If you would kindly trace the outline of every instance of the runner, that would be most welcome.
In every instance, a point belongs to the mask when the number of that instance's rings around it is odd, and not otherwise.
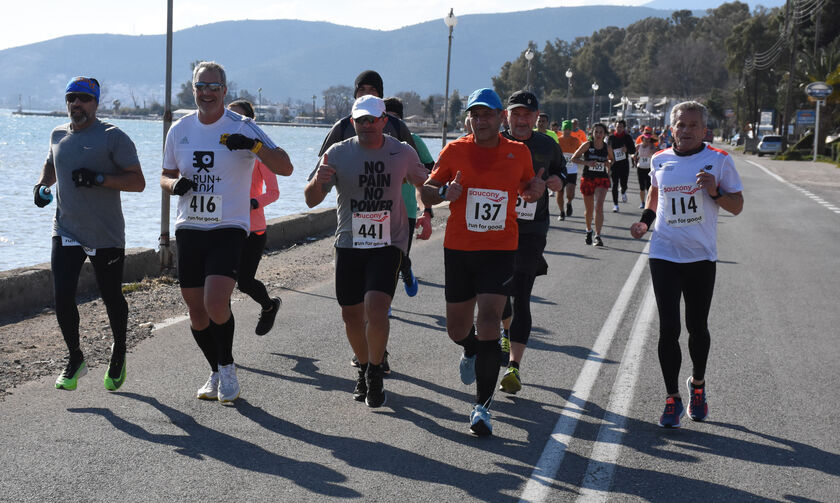
[[[516,202],[518,234],[518,245],[516,253],[512,286],[513,306],[508,295],[503,314],[503,331],[501,340],[502,366],[508,367],[501,380],[499,390],[515,395],[521,388],[520,367],[532,326],[530,304],[531,294],[536,277],[547,273],[547,264],[543,256],[550,222],[549,209],[549,197],[547,191],[534,203],[528,203],[520,196]],[[547,187],[561,193],[565,176],[565,159],[559,145],[549,137],[533,130],[539,111],[537,98],[528,91],[517,91],[508,98],[507,109],[510,128],[502,133],[505,138],[523,143],[530,149],[534,171],[541,173]]]
[[[230,308],[230,296],[236,283],[243,249],[250,225],[250,190],[255,159],[259,158],[273,173],[288,176],[294,171],[289,157],[250,119],[225,109],[224,100],[227,91],[225,70],[219,63],[203,61],[194,66],[192,82],[197,112],[188,114],[172,125],[166,137],[161,185],[165,191],[179,196],[175,228],[178,254],[178,275],[182,294],[189,311],[191,332],[211,368],[211,375],[195,396],[200,399],[216,399],[223,403],[231,403],[240,395],[233,355],[234,318]]]
[[[584,200],[586,232],[585,243],[600,247],[604,246],[601,236],[603,221],[603,206],[607,191],[610,186],[610,168],[614,160],[614,155],[611,147],[605,141],[607,129],[604,124],[596,123],[593,128],[591,139],[580,146],[573,156],[572,161],[583,167],[580,190]],[[595,223],[595,231],[594,242],[592,227],[593,211]]]
[[[547,135],[557,142],[558,138],[555,132],[548,128],[549,124],[549,117],[547,113],[539,113],[539,116],[536,122],[536,125],[532,129],[543,134]],[[505,129],[510,129],[509,123]]]
[[[579,122],[577,118],[571,119],[572,127],[571,133],[579,139],[581,143],[585,143],[588,139],[585,131],[579,128]]]
[[[267,241],[266,228],[266,221],[263,208],[280,198],[276,175],[269,170],[267,166],[257,159],[254,166],[250,194],[250,203],[251,207],[250,216],[250,232],[244,246],[237,284],[239,289],[261,305],[262,309],[255,330],[256,335],[266,335],[272,328],[278,311],[282,303],[279,297],[270,298],[264,284],[255,277]],[[248,118],[255,119],[253,105],[246,100],[235,100],[228,105],[229,109]]]
[[[79,378],[87,374],[87,367],[80,344],[79,315],[75,297],[81,269],[86,259],[91,261],[101,297],[106,308],[114,341],[108,368],[103,378],[105,388],[110,391],[118,390],[126,379],[126,341],[128,305],[121,291],[125,251],[125,234],[120,191],[142,192],[146,186],[134,143],[126,134],[114,125],[100,121],[96,116],[100,95],[100,84],[96,79],[88,77],[73,77],[65,88],[65,100],[70,122],[55,128],[51,134],[49,152],[38,182],[34,188],[34,203],[41,208],[52,202],[49,186],[57,185],[56,208],[53,224],[51,261],[56,317],[69,353],[67,365],[54,383],[57,389],[76,390]]]
[[[636,154],[634,154],[634,159],[637,166],[637,172],[640,190],[639,190],[641,203],[640,204],[640,209],[644,209],[646,197],[646,192],[650,187],[651,183],[650,176],[650,162],[651,158],[659,149],[654,141],[651,128],[646,127],[643,134],[640,136],[641,141],[636,150]]]
[[[558,137],[558,143],[563,153],[566,163],[566,177],[564,181],[564,190],[557,191],[557,203],[561,213],[557,220],[562,221],[567,217],[571,217],[573,213],[572,201],[575,196],[575,189],[578,173],[578,165],[570,161],[582,142],[576,136],[572,135],[572,126],[571,121],[565,120],[562,125],[561,136]],[[564,211],[564,191],[567,200]]]
[[[659,314],[660,330],[658,354],[667,394],[665,409],[659,421],[660,427],[679,428],[685,410],[679,390],[679,375],[681,363],[680,336],[680,297],[685,300],[685,322],[689,334],[688,347],[694,369],[686,384],[690,399],[687,412],[692,420],[701,421],[708,417],[705,376],[710,345],[708,318],[714,289],[717,255],[717,220],[720,207],[737,216],[743,209],[742,184],[732,159],[727,153],[703,143],[708,114],[706,106],[692,101],[678,104],[671,110],[671,121],[675,146],[654,154],[651,161],[651,186],[641,221],[633,224],[630,229],[633,238],[641,238],[656,220],[656,231],[651,238],[649,266]]]
[[[498,379],[500,355],[499,334],[502,312],[513,274],[518,232],[515,207],[518,194],[526,202],[533,203],[541,197],[545,189],[541,172],[534,176],[530,152],[525,145],[504,138],[499,132],[505,112],[498,96],[491,88],[475,90],[469,97],[466,108],[475,134],[450,142],[441,153],[435,168],[423,188],[423,201],[428,206],[447,200],[451,203],[444,241],[444,253],[447,330],[449,337],[464,349],[460,365],[461,380],[465,385],[476,381],[476,401],[470,416],[470,431],[481,436],[492,434],[489,408]],[[478,310],[477,321],[473,324],[476,306]]]
[[[626,122],[622,119],[615,122],[615,133],[610,135],[608,142],[612,148],[615,160],[610,169],[612,181],[613,212],[619,212],[619,184],[621,192],[621,201],[627,203],[627,198],[626,194],[629,175],[630,163],[630,156],[634,155],[636,150],[634,141],[630,135],[626,133]]]
[[[369,407],[379,407],[387,401],[383,386],[385,350],[389,333],[388,311],[395,291],[401,259],[406,250],[410,232],[401,191],[402,180],[407,179],[417,186],[421,186],[428,175],[413,148],[383,133],[388,121],[383,100],[375,96],[364,95],[354,101],[351,116],[356,136],[333,145],[325,152],[317,169],[311,173],[305,191],[306,203],[310,208],[320,204],[334,185],[338,192],[335,271],[336,297],[340,306],[348,340],[359,363],[359,370],[353,397],[358,401],[365,401]]]

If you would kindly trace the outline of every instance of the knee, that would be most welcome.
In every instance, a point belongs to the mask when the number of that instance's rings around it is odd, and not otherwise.
[[[348,307],[342,306],[341,310],[342,314],[342,319],[345,325],[354,325],[363,324],[365,320],[365,312],[363,308],[361,309],[356,306],[350,306]]]

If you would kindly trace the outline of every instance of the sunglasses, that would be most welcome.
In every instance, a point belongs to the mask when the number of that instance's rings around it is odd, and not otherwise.
[[[67,93],[65,97],[67,103],[72,103],[78,99],[79,100],[84,103],[88,103],[94,99],[94,96],[88,94],[82,93]]]
[[[356,119],[354,119],[354,122],[359,124],[361,125],[374,124],[379,118],[380,117],[367,116],[363,116]]]
[[[218,83],[194,82],[193,86],[197,91],[210,90],[208,91],[216,92],[220,90],[223,86],[222,84]]]

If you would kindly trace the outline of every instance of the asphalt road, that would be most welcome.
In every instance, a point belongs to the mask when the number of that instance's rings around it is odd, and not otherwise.
[[[656,424],[666,397],[656,356],[658,325],[650,299],[644,240],[632,240],[627,229],[639,216],[635,179],[619,214],[607,213],[603,250],[583,245],[582,201],[577,197],[574,217],[552,223],[546,255],[550,275],[537,279],[533,301],[534,329],[522,369],[524,388],[515,396],[498,393],[492,406],[494,437],[477,439],[469,434],[467,418],[474,389],[458,381],[458,349],[445,335],[441,228],[429,242],[416,243],[411,256],[421,283],[419,296],[407,298],[400,285],[394,304],[390,344],[392,374],[386,381],[387,405],[374,411],[351,398],[355,375],[330,277],[301,291],[282,291],[284,306],[274,330],[264,338],[252,334],[258,308],[252,303],[234,304],[237,326],[235,350],[243,392],[233,408],[193,398],[208,373],[184,320],[163,328],[129,354],[128,381],[118,393],[107,393],[101,385],[101,368],[90,371],[75,392],[57,392],[49,378],[22,386],[0,403],[0,501],[489,501],[782,501],[798,503],[840,501],[840,442],[834,405],[840,402],[838,375],[840,212],[840,187],[820,184],[817,199],[770,175],[786,169],[783,163],[749,157],[768,171],[735,156],[745,187],[745,211],[739,216],[720,216],[717,285],[711,316],[712,348],[707,376],[711,418],[702,424],[686,419],[681,430],[662,430]],[[683,381],[690,370],[684,335]],[[808,180],[782,175],[800,187]]]

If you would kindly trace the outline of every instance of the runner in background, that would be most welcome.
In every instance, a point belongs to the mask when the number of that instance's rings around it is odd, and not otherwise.
[[[650,174],[650,162],[652,157],[659,149],[654,141],[651,127],[645,127],[642,135],[640,136],[641,140],[637,146],[636,153],[634,156],[637,167],[637,174],[639,183],[640,205],[640,209],[644,209],[646,198],[646,192],[650,187],[651,183]]]
[[[538,132],[545,134],[550,137],[557,143],[558,138],[555,132],[548,128],[549,124],[549,117],[547,113],[540,113],[536,123],[536,125],[533,129]],[[510,129],[510,125],[507,124],[505,129]]]
[[[626,194],[630,168],[630,162],[631,156],[635,154],[635,146],[634,141],[630,135],[626,133],[626,122],[622,119],[615,122],[615,132],[609,136],[608,142],[613,151],[615,158],[615,162],[610,168],[612,182],[613,212],[619,212],[619,187],[621,194],[621,201],[627,203],[627,198]]]
[[[584,199],[586,232],[585,243],[600,247],[604,246],[601,236],[604,217],[603,212],[603,206],[607,191],[610,186],[610,168],[614,160],[612,149],[606,141],[607,128],[604,124],[596,123],[593,128],[591,139],[580,146],[573,156],[572,161],[583,167],[580,189]],[[593,241],[592,221],[594,216],[595,224],[595,235]]]
[[[578,165],[570,161],[581,144],[580,139],[572,134],[572,124],[570,120],[565,120],[562,125],[561,134],[558,138],[558,143],[563,153],[566,163],[566,177],[564,181],[564,189],[557,191],[557,203],[561,213],[557,220],[562,221],[567,217],[571,217],[573,213],[572,201],[575,196],[575,187],[577,183],[578,171]],[[564,191],[566,198],[565,209],[564,206]]]

